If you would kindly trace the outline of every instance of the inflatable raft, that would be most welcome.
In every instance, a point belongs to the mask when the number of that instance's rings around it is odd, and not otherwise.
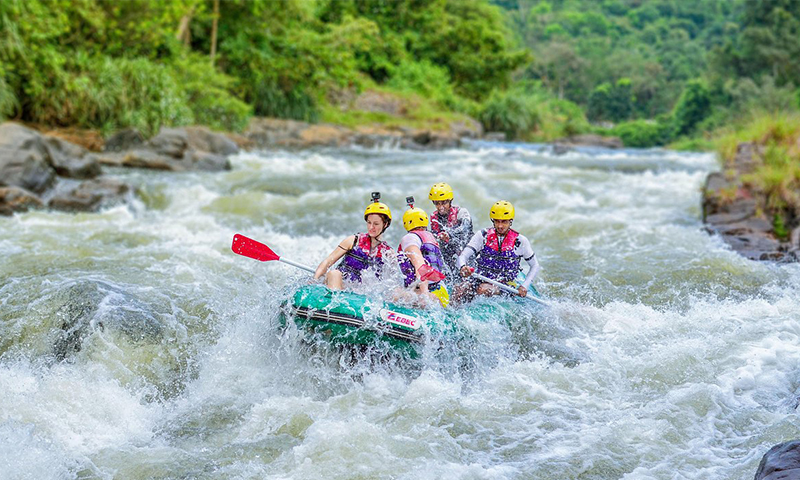
[[[526,302],[522,299],[500,299],[477,303],[456,309],[439,309],[423,310],[390,303],[376,302],[363,295],[346,291],[332,291],[322,285],[308,285],[300,288],[282,305],[280,321],[285,325],[293,321],[300,328],[315,334],[321,334],[333,343],[357,345],[373,345],[383,343],[394,349],[414,357],[418,354],[418,347],[430,339],[440,338],[457,339],[462,333],[458,320],[460,316],[466,314],[479,319],[495,319],[505,308],[496,302]]]

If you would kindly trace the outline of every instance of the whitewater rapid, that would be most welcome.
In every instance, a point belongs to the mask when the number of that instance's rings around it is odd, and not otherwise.
[[[661,151],[578,149],[559,156],[545,145],[475,143],[460,149],[437,152],[357,149],[249,152],[232,157],[233,170],[221,173],[173,173],[119,169],[106,172],[137,187],[137,201],[92,215],[34,211],[0,219],[0,479],[138,479],[161,478],[314,479],[750,479],[763,453],[776,443],[800,437],[797,415],[800,324],[800,266],[750,262],[734,253],[718,238],[705,233],[700,217],[700,192],[707,174],[720,168],[712,155]],[[501,198],[515,203],[515,228],[530,238],[543,269],[534,284],[555,306],[540,316],[520,312],[514,328],[462,318],[480,341],[463,353],[471,367],[466,373],[460,358],[425,355],[421,365],[352,361],[330,346],[308,344],[297,330],[279,328],[277,311],[294,287],[307,281],[304,273],[276,262],[262,263],[231,253],[231,237],[238,232],[265,243],[285,257],[314,267],[342,238],[363,229],[362,211],[375,190],[399,219],[409,194],[428,210],[427,189],[440,180],[453,185],[457,203],[470,209],[477,229],[488,226],[488,207]],[[398,221],[385,234],[395,248],[403,232]]]

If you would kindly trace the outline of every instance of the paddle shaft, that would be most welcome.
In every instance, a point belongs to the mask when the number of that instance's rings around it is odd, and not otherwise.
[[[480,274],[472,272],[472,276],[477,278],[482,281],[489,283],[495,286],[508,293],[515,295],[519,295],[519,291],[510,286],[489,278]],[[547,302],[534,296],[526,296],[523,298],[527,298],[533,301],[546,305],[548,304]]]
[[[280,257],[279,261],[295,267],[309,272],[313,274],[317,271],[316,270],[308,266],[297,263],[287,259]]]

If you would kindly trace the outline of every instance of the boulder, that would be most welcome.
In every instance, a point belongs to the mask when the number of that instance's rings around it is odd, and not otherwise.
[[[708,175],[703,189],[702,212],[707,231],[721,235],[734,251],[752,260],[789,262],[798,260],[796,252],[799,246],[800,233],[792,229],[790,241],[784,242],[775,235],[770,209],[766,200],[766,195],[743,181],[742,176],[754,171],[760,163],[757,157],[764,153],[763,148],[752,142],[745,142],[737,145],[737,153],[725,172],[716,172]]]
[[[105,142],[105,146],[104,151],[109,152],[120,152],[129,150],[140,147],[145,143],[144,137],[141,134],[137,129],[129,128],[117,132],[110,136]]]
[[[84,148],[55,137],[44,137],[45,145],[49,154],[49,160],[51,165],[59,176],[70,178],[84,179],[95,178],[101,174],[101,167],[94,157],[87,155],[88,151]]]
[[[125,201],[131,190],[130,186],[118,180],[111,178],[99,178],[81,182],[76,185],[62,188],[49,200],[48,205],[52,208],[59,210],[73,212],[85,212],[96,211],[105,206]]]
[[[15,123],[7,122],[0,125],[0,186],[17,186],[35,193],[41,193],[48,189],[56,181],[56,172],[49,162],[49,152],[40,133]]]
[[[622,141],[619,137],[609,137],[593,134],[582,134],[580,135],[574,135],[557,140],[553,143],[563,144],[571,146],[599,147],[603,148],[616,149],[623,148],[624,145]]]
[[[753,480],[789,480],[800,479],[800,440],[792,440],[774,446],[763,456]]]
[[[228,170],[232,167],[226,155],[238,153],[239,147],[225,135],[213,132],[203,127],[187,127],[185,128],[161,128],[158,134],[146,142],[141,142],[138,132],[134,130],[121,131],[107,141],[107,152],[92,156],[99,162],[105,165],[173,171],[185,171],[196,170],[215,171]]]
[[[268,118],[253,118],[244,135],[251,140],[257,147],[266,148],[282,147],[297,148],[304,148],[318,146],[342,146],[352,142],[355,132],[347,128],[335,125],[325,124],[312,124],[291,120]]]
[[[502,142],[506,141],[506,134],[503,132],[488,132],[483,135],[483,140],[497,142]]]
[[[188,148],[188,134],[185,129],[175,128],[166,128],[162,127],[158,134],[147,142],[147,146],[153,151],[160,155],[171,157],[177,159],[181,159]]]
[[[199,126],[185,127],[187,134],[189,147],[195,150],[206,152],[217,155],[236,155],[239,151],[239,146],[224,134],[214,132],[205,127]]]
[[[8,187],[0,187],[0,215],[11,215],[15,212],[23,212],[33,208],[39,208],[44,205],[41,199],[31,192],[19,187],[13,186]]]
[[[54,354],[57,360],[61,361],[81,350],[83,343],[90,334],[97,330],[111,329],[124,334],[133,342],[147,341],[154,342],[161,338],[163,327],[157,317],[157,313],[145,302],[121,289],[103,282],[89,281],[80,281],[55,294],[56,300],[60,305],[56,313],[61,329],[54,343]]]
[[[383,92],[378,92],[369,90],[360,94],[353,103],[352,109],[368,112],[379,113],[383,113],[395,116],[401,116],[407,114],[407,109],[403,99],[395,95]]]
[[[450,122],[450,132],[454,135],[461,138],[468,138],[475,139],[483,137],[483,127],[481,123],[476,120],[471,118],[457,121]]]

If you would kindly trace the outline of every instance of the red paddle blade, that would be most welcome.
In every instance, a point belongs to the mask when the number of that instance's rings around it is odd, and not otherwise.
[[[445,279],[445,275],[440,272],[432,267],[428,265],[424,265],[420,267],[420,280],[423,281],[437,282]]]
[[[236,234],[233,238],[232,247],[232,251],[237,254],[241,255],[261,261],[266,261],[279,260],[280,258],[277,254],[272,251],[268,246],[244,236],[240,234]]]

